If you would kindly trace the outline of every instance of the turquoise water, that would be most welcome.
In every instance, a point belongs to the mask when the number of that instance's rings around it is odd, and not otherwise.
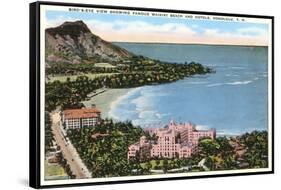
[[[130,91],[125,95],[119,98],[111,105],[110,116],[117,120],[130,120],[135,124],[144,127],[162,126],[167,124],[170,120],[174,120],[178,122],[185,122],[189,121],[198,125],[198,128],[216,128],[219,135],[236,135],[254,130],[262,130],[267,129],[267,47],[261,47],[220,46],[196,45],[149,44],[117,43],[118,45],[132,52],[164,61],[175,62],[180,63],[194,61],[206,65],[215,69],[216,73],[191,77],[173,83],[135,88]]]

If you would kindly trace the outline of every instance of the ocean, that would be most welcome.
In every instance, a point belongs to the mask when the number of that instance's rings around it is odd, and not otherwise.
[[[218,46],[210,45],[190,45],[168,44],[151,44],[129,43],[115,43],[118,45],[136,54],[164,61],[181,63],[194,61],[215,69],[217,72],[205,75],[197,75],[183,79],[173,83],[132,88],[128,93],[118,98],[110,105],[109,116],[116,120],[131,120],[134,124],[143,127],[158,127],[167,125],[172,120],[180,123],[189,122],[194,123],[198,129],[216,128],[218,135],[237,135],[255,130],[267,130],[267,59],[267,47]]]

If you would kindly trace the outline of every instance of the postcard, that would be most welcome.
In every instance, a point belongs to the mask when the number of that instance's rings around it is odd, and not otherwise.
[[[38,10],[34,24],[37,36],[36,47],[39,51],[36,62],[38,71],[38,103],[39,122],[31,126],[40,137],[37,146],[40,151],[35,165],[37,185],[44,186],[76,185],[136,181],[197,178],[209,176],[239,175],[265,173],[273,173],[273,123],[272,119],[273,43],[273,18],[268,16],[226,14],[123,7],[36,2],[32,10]]]

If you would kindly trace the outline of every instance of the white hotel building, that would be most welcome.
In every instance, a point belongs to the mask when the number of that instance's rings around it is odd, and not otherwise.
[[[62,113],[62,119],[63,125],[64,125],[66,130],[71,129],[86,127],[90,127],[94,126],[98,123],[100,122],[101,116],[101,111],[96,108],[82,108],[80,109],[72,109],[64,110]]]

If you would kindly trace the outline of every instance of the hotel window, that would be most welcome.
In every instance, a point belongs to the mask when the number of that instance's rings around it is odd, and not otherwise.
[[[95,125],[97,122],[97,118],[92,118],[92,125]]]
[[[85,126],[89,126],[89,119],[88,118],[84,118],[83,120],[82,118],[82,125]]]
[[[88,126],[93,126],[93,121],[90,117],[88,120]]]

